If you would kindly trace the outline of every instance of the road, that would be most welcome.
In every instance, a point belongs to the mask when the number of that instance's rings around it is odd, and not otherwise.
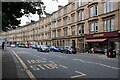
[[[118,78],[118,71],[120,68],[118,66],[118,59],[116,58],[107,58],[103,55],[89,54],[83,53],[85,54],[66,54],[58,52],[37,52],[37,50],[29,48],[8,48],[11,53],[16,61],[16,62],[19,66],[18,67],[17,66],[19,72],[19,76],[22,76],[20,75],[24,73],[22,72],[23,70],[25,75],[26,72],[27,76],[25,77],[34,78],[68,78]],[[20,65],[22,66],[20,67],[19,67]]]

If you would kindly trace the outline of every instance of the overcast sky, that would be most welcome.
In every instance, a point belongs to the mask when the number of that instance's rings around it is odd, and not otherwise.
[[[58,5],[62,5],[63,6],[67,4],[68,2],[68,0],[56,0],[58,1],[54,0],[41,0],[45,3],[44,4],[46,7],[45,11],[48,13],[51,13],[57,10],[58,10]],[[30,20],[28,20],[31,19],[30,17],[29,19],[27,17],[23,16],[21,19],[21,23],[20,26],[26,25],[26,22],[30,22]],[[35,21],[39,20],[39,16],[37,14],[33,15],[31,14],[32,17],[32,20],[36,20]]]

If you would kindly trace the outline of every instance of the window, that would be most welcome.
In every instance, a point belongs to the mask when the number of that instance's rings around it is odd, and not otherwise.
[[[95,9],[95,15],[98,15],[98,6],[96,4]]]
[[[110,32],[110,20],[107,20],[107,24],[108,32]]]
[[[84,34],[84,24],[79,24],[78,27],[78,35],[83,34]]]
[[[95,26],[95,30],[97,34],[98,31],[98,23],[96,21]]]
[[[75,35],[75,26],[72,26],[71,29],[72,31],[72,35]]]
[[[91,7],[90,10],[90,17],[94,16],[94,7]]]
[[[61,10],[59,10],[58,13],[58,17],[62,16],[61,15]]]
[[[84,20],[84,10],[79,11],[77,12],[78,20],[77,18],[78,21],[83,20]]]
[[[104,13],[108,12],[107,11],[106,6],[108,4],[104,3]]]
[[[62,36],[61,35],[61,30],[58,30],[58,37]]]
[[[84,11],[80,12],[82,13],[82,20],[84,20]]]
[[[68,38],[66,41],[66,46],[70,46],[70,40]]]
[[[67,23],[67,17],[64,17],[64,27]]]
[[[113,11],[114,5],[114,1],[113,0],[109,0],[106,2],[104,2],[104,13],[108,13],[107,12]]]
[[[78,7],[82,6],[81,5],[81,0],[78,0]]]
[[[90,23],[90,32],[93,33],[97,33],[98,31],[98,22],[94,22],[96,21]]]
[[[81,34],[81,25],[78,25],[78,34]]]
[[[67,7],[65,7],[64,10],[64,14],[67,14]]]
[[[75,10],[75,3],[72,3],[72,11]]]
[[[110,18],[110,19],[103,20],[103,22],[104,24],[103,23],[104,28],[104,32],[107,32],[114,31],[114,18]]]
[[[53,38],[56,37],[56,31],[54,31],[53,34]]]
[[[68,34],[68,28],[64,28],[64,36],[67,36]]]
[[[97,16],[98,14],[98,5],[94,5],[90,7],[90,17]]]
[[[90,28],[91,26],[91,33],[94,33],[94,23],[91,23]]]
[[[75,14],[72,14],[71,17],[72,18],[71,21],[72,23],[75,22]]]
[[[77,13],[78,18],[77,16],[79,22],[81,19],[81,14],[79,10]]]
[[[78,0],[78,7],[84,6],[84,2],[82,0]]]
[[[111,19],[111,31],[114,31],[114,19]]]
[[[106,21],[105,19],[103,23],[104,23],[104,32],[108,31],[107,30],[107,26]]]

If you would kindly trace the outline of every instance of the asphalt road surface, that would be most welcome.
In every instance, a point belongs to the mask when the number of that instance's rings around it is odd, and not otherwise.
[[[11,55],[14,55],[15,60],[20,64],[17,64],[23,66],[21,67],[17,67],[19,71],[21,70],[21,73],[18,75],[23,74],[22,71],[24,71],[28,76],[26,77],[33,78],[118,78],[118,71],[120,68],[118,66],[118,59],[116,58],[107,58],[107,57],[103,55],[89,54],[85,53],[79,54],[66,54],[58,52],[39,52],[35,49],[27,48],[19,48],[15,47],[17,48],[8,48],[11,53]]]

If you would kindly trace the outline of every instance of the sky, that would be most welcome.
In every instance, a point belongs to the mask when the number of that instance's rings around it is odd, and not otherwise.
[[[44,6],[46,6],[45,12],[46,10],[47,13],[51,13],[57,10],[58,10],[58,5],[62,5],[63,6],[67,4],[68,2],[68,0],[56,0],[58,1],[54,0],[41,0],[44,2]],[[30,22],[31,19],[37,21],[39,20],[39,16],[36,14],[32,15],[31,13],[31,17],[28,18],[24,16],[21,16],[23,17],[19,19],[21,19],[21,23],[20,26],[26,25],[26,22]],[[43,16],[44,16],[44,15],[43,14]],[[30,20],[29,21],[29,19],[30,19]]]

